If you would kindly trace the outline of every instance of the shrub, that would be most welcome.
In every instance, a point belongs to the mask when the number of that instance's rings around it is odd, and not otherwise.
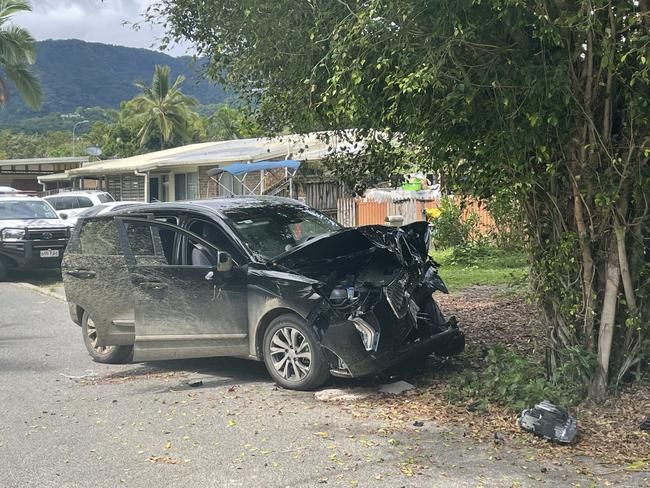
[[[461,207],[455,204],[451,198],[445,196],[441,198],[440,209],[441,213],[437,217],[433,219],[434,231],[434,242],[437,247],[444,248],[467,245],[477,232],[478,216],[474,213],[467,219],[463,220],[462,216],[463,212]]]
[[[485,359],[486,367],[480,372],[465,373],[455,377],[449,385],[447,392],[450,399],[456,401],[474,400],[484,407],[489,403],[496,403],[518,412],[535,404],[542,400],[547,399],[564,407],[574,406],[582,400],[586,393],[584,379],[594,367],[594,358],[579,348],[566,349],[565,354],[570,358],[555,374],[551,380],[546,378],[544,368],[539,364],[514,352],[499,346],[490,349]]]

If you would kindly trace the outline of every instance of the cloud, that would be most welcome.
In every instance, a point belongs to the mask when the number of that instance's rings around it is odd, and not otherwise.
[[[156,41],[162,36],[162,30],[158,27],[143,23],[137,31],[132,25],[142,21],[141,15],[152,2],[151,0],[32,0],[33,11],[19,14],[13,17],[15,23],[27,29],[37,40],[54,39],[81,39],[87,41],[152,49],[156,47]],[[168,53],[174,55],[182,55],[188,52],[187,46],[174,46]]]

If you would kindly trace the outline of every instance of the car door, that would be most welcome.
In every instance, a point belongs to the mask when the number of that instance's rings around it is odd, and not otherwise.
[[[74,231],[64,255],[62,266],[62,273],[67,301],[81,307],[93,321],[97,330],[97,346],[130,345],[134,340],[134,309],[132,287],[126,260],[120,246],[118,227],[112,217],[85,220],[79,229]]]
[[[217,256],[220,250],[196,235],[169,223],[148,219],[119,218],[126,240],[126,255],[134,291],[135,311],[135,336],[134,357],[136,361],[217,356],[248,356],[248,337],[246,279],[246,269],[237,262],[230,271],[217,271],[214,266],[197,266],[187,263],[183,256],[188,245],[200,245],[210,247]]]

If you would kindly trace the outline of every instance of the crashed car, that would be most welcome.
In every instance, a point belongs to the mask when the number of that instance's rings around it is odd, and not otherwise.
[[[332,376],[351,377],[375,374],[410,358],[456,354],[464,350],[464,336],[453,318],[446,321],[431,294],[436,290],[448,292],[427,252],[427,223],[419,222],[399,228],[380,226],[344,228],[331,219],[298,201],[275,197],[236,197],[190,202],[135,205],[80,219],[71,237],[63,263],[65,291],[73,321],[81,326],[84,342],[93,359],[100,362],[141,361],[219,356],[232,356],[263,360],[272,378],[284,388],[315,389]]]

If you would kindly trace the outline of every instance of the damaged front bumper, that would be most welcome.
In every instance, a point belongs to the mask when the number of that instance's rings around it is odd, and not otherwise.
[[[451,356],[459,354],[464,351],[465,343],[464,333],[458,328],[456,320],[453,316],[447,323],[429,336],[405,343],[398,346],[382,344],[383,339],[380,340],[376,351],[367,351],[359,332],[352,321],[347,321],[331,325],[321,340],[321,345],[330,364],[330,371],[332,375],[340,377],[358,377],[378,374],[396,365],[404,363],[413,358],[425,357],[434,354],[441,356]]]

